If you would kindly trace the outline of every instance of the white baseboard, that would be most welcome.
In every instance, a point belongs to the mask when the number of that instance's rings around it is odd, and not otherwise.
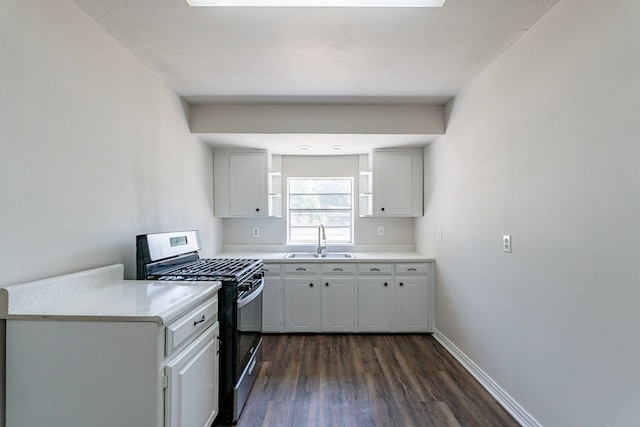
[[[491,395],[523,426],[528,427],[542,427],[542,426],[490,377],[446,337],[438,330],[434,327],[433,337],[442,344],[444,348],[452,354]]]

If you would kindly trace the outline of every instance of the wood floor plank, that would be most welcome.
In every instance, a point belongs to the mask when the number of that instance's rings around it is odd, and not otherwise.
[[[510,427],[519,425],[495,400],[434,338],[427,334],[380,335],[368,334],[342,334],[296,335],[264,335],[263,350],[263,362],[252,391],[238,423],[238,427],[368,427],[413,426],[417,427],[442,426],[460,427],[473,426]]]

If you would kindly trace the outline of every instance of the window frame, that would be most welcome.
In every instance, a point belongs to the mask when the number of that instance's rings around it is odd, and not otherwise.
[[[354,194],[355,188],[355,181],[354,177],[348,176],[293,176],[287,177],[286,190],[286,217],[287,239],[287,245],[301,245],[318,244],[316,239],[308,241],[291,241],[292,233],[291,212],[334,212],[339,213],[349,212],[349,241],[338,241],[332,242],[327,238],[329,244],[346,245],[354,244],[355,212],[355,207],[356,199]],[[291,182],[295,180],[339,180],[348,181],[350,185],[350,209],[291,209]],[[333,227],[323,223],[326,231],[332,228],[346,228],[344,227]],[[314,226],[300,227],[295,228],[312,228],[316,229],[320,224]],[[312,193],[315,194],[337,194],[335,193]],[[304,193],[295,193],[295,195]],[[339,193],[346,195],[348,193]]]

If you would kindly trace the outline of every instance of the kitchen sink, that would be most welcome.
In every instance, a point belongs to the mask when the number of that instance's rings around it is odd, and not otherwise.
[[[330,252],[321,254],[314,253],[289,253],[283,258],[290,259],[314,259],[318,258],[327,259],[352,259],[357,257],[351,253],[332,253]]]

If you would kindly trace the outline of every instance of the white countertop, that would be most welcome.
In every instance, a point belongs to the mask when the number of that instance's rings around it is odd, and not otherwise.
[[[36,318],[66,320],[121,321],[144,321],[165,324],[205,299],[209,295],[221,287],[220,282],[170,282],[122,280],[98,288],[89,290],[60,300],[33,305],[19,312],[9,313],[3,317],[7,319],[32,319]]]
[[[341,263],[346,262],[413,262],[417,261],[424,262],[430,262],[435,260],[414,252],[351,252],[356,258],[285,258],[289,252],[225,252],[215,255],[216,258],[255,258],[262,259],[266,263],[296,263],[319,262],[337,262]]]
[[[98,274],[112,267],[103,268],[39,281],[0,288],[0,319],[49,320],[122,321],[155,322],[162,325],[167,323],[208,298],[222,286],[220,282],[207,281],[187,282],[145,281],[114,279],[113,275],[101,281],[95,279]]]

